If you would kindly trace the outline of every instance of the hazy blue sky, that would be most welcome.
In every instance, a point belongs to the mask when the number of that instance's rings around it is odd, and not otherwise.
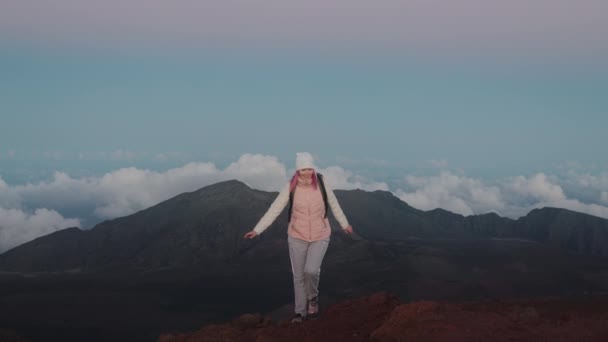
[[[608,122],[608,2],[591,0],[481,1],[318,1],[154,1],[132,0],[99,2],[60,0],[51,2],[11,0],[0,3],[0,235],[27,220],[33,236],[42,232],[41,225],[82,224],[130,213],[174,194],[226,178],[239,177],[262,189],[273,190],[279,183],[268,181],[264,173],[283,179],[292,167],[296,152],[310,151],[343,188],[386,189],[420,209],[442,207],[465,214],[495,211],[514,218],[537,206],[556,205],[608,217],[608,161],[605,135]],[[144,179],[167,191],[165,195],[140,194],[146,190],[129,183]],[[112,191],[125,186],[141,192],[125,194]],[[180,182],[175,177],[197,176]],[[177,188],[162,182],[179,182]]]
[[[131,162],[144,163],[161,153],[174,153],[179,162],[190,160],[225,162],[234,160],[244,153],[272,154],[289,161],[297,150],[312,150],[330,164],[338,155],[354,159],[381,160],[405,167],[432,159],[444,159],[463,169],[478,169],[481,175],[542,171],[564,162],[605,163],[605,130],[608,125],[608,75],[603,71],[580,66],[460,65],[450,66],[404,60],[392,62],[278,59],[255,62],[199,56],[172,57],[144,56],[58,56],[48,51],[36,51],[36,55],[21,53],[3,55],[0,88],[3,122],[0,131],[0,145],[6,158],[9,150],[15,151],[11,159],[3,158],[3,170],[10,173],[7,165],[29,160],[84,161],[98,159],[99,153],[131,152]]]

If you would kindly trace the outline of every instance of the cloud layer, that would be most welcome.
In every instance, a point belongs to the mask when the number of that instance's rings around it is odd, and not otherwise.
[[[583,174],[571,173],[565,180],[554,176],[550,177],[543,173],[538,173],[529,177],[518,176],[488,184],[480,180],[471,178],[448,171],[443,171],[438,175],[421,177],[417,176],[405,176],[403,180],[404,189],[396,189],[395,195],[416,208],[426,210],[441,208],[464,215],[480,214],[490,212],[495,212],[502,216],[514,218],[526,215],[531,209],[545,207],[553,207],[564,208],[601,217],[608,218],[607,196],[608,182],[602,182],[606,174],[599,177]],[[562,184],[571,189],[574,194],[585,194],[585,200],[568,197]]]
[[[1,253],[13,247],[24,243],[34,239],[40,236],[46,235],[61,229],[71,227],[80,226],[79,219],[67,219],[57,212],[52,210],[44,209],[37,209],[32,213],[27,213],[18,209],[5,209],[0,206],[0,253]]]
[[[63,172],[56,172],[50,180],[20,185],[9,185],[0,178],[0,252],[37,237],[60,229],[99,221],[128,215],[156,204],[184,192],[189,192],[223,180],[238,179],[253,188],[268,191],[278,191],[294,172],[294,168],[288,168],[275,156],[256,154],[245,154],[222,170],[213,163],[195,162],[161,172],[132,167],[119,169],[97,177],[75,178]],[[564,208],[608,218],[608,173],[593,175],[574,170],[562,177],[540,173],[529,176],[518,176],[491,182],[466,176],[462,173],[448,170],[448,161],[431,161],[433,168],[430,175],[405,175],[392,190],[387,183],[371,179],[339,166],[320,168],[332,188],[392,191],[395,195],[412,206],[422,210],[441,208],[464,215],[468,215],[495,212],[502,216],[516,218],[525,215],[532,209],[548,206]]]
[[[10,186],[0,178],[0,235],[1,239],[0,252],[39,236],[47,234],[61,228],[81,225],[83,215],[95,221],[125,216],[146,208],[184,192],[188,192],[224,180],[237,179],[254,188],[267,191],[278,191],[293,173],[293,169],[288,170],[275,156],[245,154],[222,170],[217,168],[213,163],[189,163],[181,167],[159,172],[131,167],[119,169],[105,174],[99,177],[81,178],[74,178],[63,172],[55,172],[51,180],[32,184]],[[327,180],[334,188],[343,189],[361,188],[366,190],[389,189],[385,183],[369,181],[339,167],[330,167],[319,171],[326,174]],[[59,213],[73,213],[80,218],[66,218]]]

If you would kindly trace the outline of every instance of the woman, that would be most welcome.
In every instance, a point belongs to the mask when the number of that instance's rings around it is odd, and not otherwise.
[[[346,234],[353,234],[353,229],[349,224],[333,192],[326,184],[322,175],[315,172],[313,158],[308,152],[296,153],[296,171],[290,182],[284,186],[271,206],[252,231],[245,234],[244,238],[250,239],[257,236],[270,226],[283,210],[288,203],[290,204],[288,218],[288,242],[294,283],[295,303],[295,312],[292,322],[300,322],[307,317],[312,317],[317,315],[319,311],[318,300],[318,287],[320,275],[320,267],[330,240],[331,230],[327,215],[327,208],[331,208],[332,212]]]

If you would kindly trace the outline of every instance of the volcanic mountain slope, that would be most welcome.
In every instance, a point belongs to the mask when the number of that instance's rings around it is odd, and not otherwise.
[[[158,337],[157,342],[200,341],[269,341],[478,341],[578,341],[599,342],[608,341],[608,297],[576,298],[458,302],[417,301],[408,303],[401,303],[398,298],[380,291],[371,295],[343,301],[327,308],[318,319],[297,323],[289,323],[287,319],[276,322],[260,314],[245,314],[227,323],[207,325],[192,333],[164,333]]]
[[[20,272],[64,271],[68,270],[89,271],[123,269],[151,270],[160,268],[189,266],[196,265],[213,269],[219,264],[236,260],[243,257],[255,258],[257,253],[247,253],[252,249],[263,255],[269,253],[262,248],[252,248],[261,241],[285,239],[286,209],[262,237],[251,241],[242,239],[243,234],[252,228],[278,194],[255,190],[238,181],[227,181],[208,186],[193,192],[183,194],[131,215],[103,222],[88,231],[70,228],[41,237],[12,249],[0,255],[0,270]],[[417,210],[386,191],[365,192],[361,190],[337,191],[336,195],[349,219],[361,238],[372,241],[397,241],[415,238],[467,240],[485,238],[519,238],[545,243],[577,253],[608,256],[608,220],[563,209],[547,208],[533,210],[526,216],[514,221],[494,214],[485,214],[466,217],[440,209],[425,211]],[[333,229],[340,226],[331,218]]]

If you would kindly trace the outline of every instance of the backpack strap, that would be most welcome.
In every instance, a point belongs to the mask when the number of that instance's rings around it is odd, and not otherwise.
[[[288,216],[287,219],[289,224],[291,217],[292,213],[293,201],[294,196],[295,188],[291,191],[290,192],[289,197],[289,201]]]
[[[321,191],[324,203],[325,209],[325,213],[324,218],[327,218],[328,206],[328,201],[327,194],[322,174],[318,173],[317,174],[317,178]]]

